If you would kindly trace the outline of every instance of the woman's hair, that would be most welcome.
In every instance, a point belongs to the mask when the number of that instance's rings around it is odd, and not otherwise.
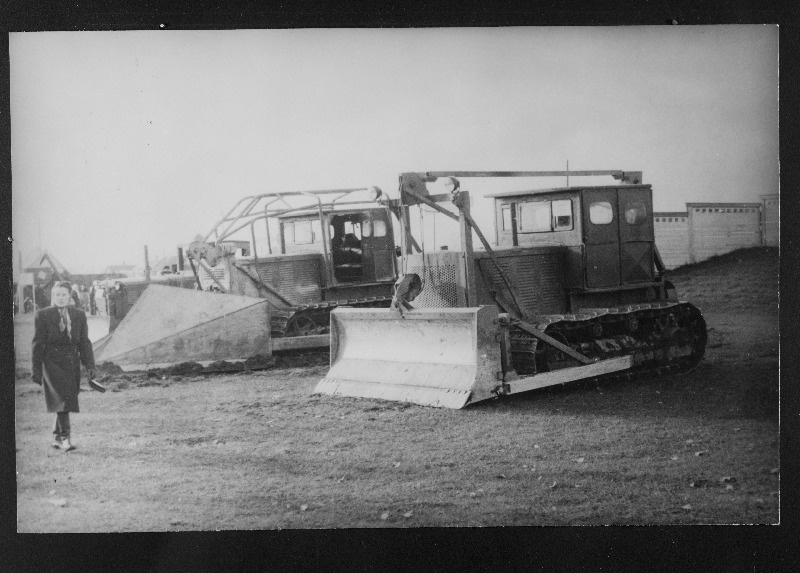
[[[67,290],[69,292],[71,292],[72,288],[72,286],[70,282],[66,281],[56,281],[53,286],[51,290],[53,290],[57,288],[63,288]]]

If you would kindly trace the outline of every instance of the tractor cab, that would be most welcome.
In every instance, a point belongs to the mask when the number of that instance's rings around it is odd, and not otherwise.
[[[291,308],[306,304],[322,304],[327,310],[344,300],[349,304],[388,304],[397,275],[397,264],[390,210],[375,202],[383,193],[376,187],[325,190],[273,192],[241,198],[205,236],[201,235],[187,247],[186,252],[198,285],[205,290],[215,288],[223,292],[270,299],[274,307]],[[319,320],[327,323],[327,315]]]
[[[330,284],[355,284],[393,281],[396,277],[394,240],[389,211],[384,207],[373,208],[340,210],[288,215],[280,217],[281,252],[285,254],[313,251],[323,253],[330,261]]]
[[[632,288],[656,280],[653,218],[652,213],[652,190],[650,185],[627,184],[596,187],[576,187],[514,192],[491,195],[495,202],[497,242],[500,247],[533,246],[560,246],[566,248],[567,283],[569,287],[582,290]]]

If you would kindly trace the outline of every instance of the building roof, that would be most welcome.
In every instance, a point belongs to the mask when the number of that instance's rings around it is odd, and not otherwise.
[[[750,208],[757,208],[761,206],[761,203],[742,202],[740,203],[694,203],[686,202],[687,208],[739,208],[743,207]]]
[[[64,265],[51,253],[46,250],[43,250],[32,259],[30,264],[23,266],[23,269],[52,269],[63,275],[69,273]]]
[[[162,269],[163,267],[168,266],[179,263],[177,254],[162,257],[154,261],[150,266],[153,271]]]
[[[118,272],[135,270],[137,265],[126,265],[108,265],[103,273],[111,273]]]

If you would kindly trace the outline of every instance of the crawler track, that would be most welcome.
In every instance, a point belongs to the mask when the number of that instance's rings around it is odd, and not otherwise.
[[[356,307],[389,308],[393,297],[369,297],[369,298],[322,302],[292,307],[279,308],[271,307],[271,335],[275,338],[303,336],[329,333],[330,312],[339,306]]]
[[[602,359],[633,354],[635,368],[610,377],[629,377],[667,372],[682,373],[692,370],[702,360],[707,340],[706,324],[699,310],[688,302],[666,301],[610,308],[584,309],[574,314],[541,316],[533,323],[535,327],[589,358]],[[529,375],[579,365],[578,361],[518,328],[511,330],[512,348],[512,363],[517,373]]]

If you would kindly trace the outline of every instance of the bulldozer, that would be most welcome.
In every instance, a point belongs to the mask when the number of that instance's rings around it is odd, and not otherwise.
[[[112,333],[95,343],[97,362],[112,362],[126,370],[163,368],[195,362],[207,368],[217,366],[227,371],[231,363],[261,363],[275,352],[329,347],[329,312],[344,303],[352,308],[388,307],[392,301],[397,274],[397,253],[389,207],[373,201],[383,193],[374,187],[323,190],[273,192],[241,198],[211,229],[187,246],[178,248],[178,268],[184,270],[184,252],[192,272],[127,283],[126,313]]]
[[[389,308],[336,308],[330,315],[330,370],[314,389],[317,394],[374,398],[458,409],[485,400],[580,380],[690,371],[703,359],[707,338],[706,324],[699,309],[679,299],[674,285],[668,281],[654,240],[652,186],[642,183],[641,171],[598,170],[592,171],[448,172],[408,172],[399,176],[399,198],[381,202],[400,217],[402,242],[402,267]],[[567,186],[486,194],[494,202],[495,247],[491,246],[471,215],[469,191],[461,189],[461,179],[567,177]],[[410,209],[424,206],[458,223],[461,247],[458,251],[423,252],[411,234]],[[618,184],[569,186],[569,177],[614,177]],[[428,184],[443,181],[445,193],[433,194]],[[475,236],[484,249],[473,248]]]
[[[389,208],[373,201],[383,193],[376,187],[342,189],[274,192],[242,198],[203,236],[199,236],[185,250],[199,289],[267,300],[270,316],[270,334],[273,350],[325,347],[329,345],[329,313],[341,304],[354,308],[388,307],[392,301],[398,268],[393,226]],[[257,243],[266,244],[266,252],[259,253]],[[262,238],[257,240],[257,228],[262,226]]]

